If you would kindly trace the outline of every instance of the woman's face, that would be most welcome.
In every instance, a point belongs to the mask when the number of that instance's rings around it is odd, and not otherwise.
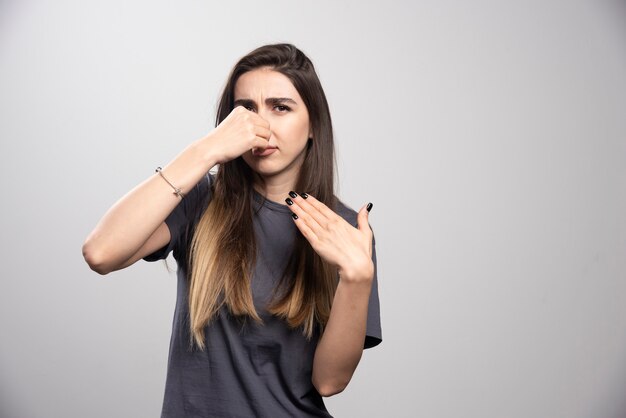
[[[266,150],[261,156],[256,149],[250,150],[242,155],[245,162],[256,172],[265,178],[280,175],[290,178],[296,178],[305,156],[308,138],[312,136],[310,128],[308,111],[300,96],[290,80],[284,75],[268,68],[259,68],[242,74],[237,80],[234,90],[234,106],[241,105],[255,112],[270,124],[271,135],[268,142],[269,147],[276,147],[273,151]]]

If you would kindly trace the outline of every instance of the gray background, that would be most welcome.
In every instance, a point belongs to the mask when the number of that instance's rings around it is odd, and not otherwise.
[[[96,222],[115,201],[189,144],[212,129],[217,98],[232,64],[249,50],[266,43],[292,41],[313,59],[328,97],[336,131],[341,199],[356,209],[368,201],[375,203],[369,220],[377,235],[383,344],[366,352],[347,390],[325,402],[336,417],[577,417],[614,418],[626,416],[626,9],[620,1],[528,1],[315,2],[9,1],[0,2],[0,190],[2,194],[0,310],[0,416],[9,418],[68,417],[156,417],[160,413],[175,296],[175,276],[161,263],[142,263],[104,277],[90,271],[81,256],[81,244]]]

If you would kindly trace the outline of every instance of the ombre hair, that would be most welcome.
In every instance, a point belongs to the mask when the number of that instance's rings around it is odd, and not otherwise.
[[[256,260],[256,241],[253,227],[252,196],[254,179],[263,181],[240,156],[220,165],[211,188],[212,198],[193,232],[187,268],[191,273],[189,289],[189,305],[191,345],[195,342],[200,349],[205,350],[205,329],[225,303],[233,316],[240,318],[251,317],[258,325],[263,323],[254,306],[250,284]],[[305,156],[296,182],[295,191],[309,193],[334,211],[338,201],[334,193],[334,174],[336,167],[332,124],[328,103],[312,62],[302,51],[290,44],[273,44],[259,47],[241,58],[231,71],[219,102],[216,118],[217,127],[234,109],[234,86],[241,75],[255,69],[267,67],[288,77],[300,95],[308,111],[312,136],[308,142]],[[292,254],[267,308],[270,313],[283,319],[292,328],[300,328],[308,340],[312,337],[316,327],[321,333],[327,323],[338,279],[337,269],[326,262],[316,253],[301,233],[297,233]]]

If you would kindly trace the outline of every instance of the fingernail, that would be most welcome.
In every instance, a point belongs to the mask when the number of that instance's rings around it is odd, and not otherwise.
[[[367,212],[370,212],[373,206],[373,205],[370,201],[370,204],[369,202],[366,208]]]
[[[292,198],[296,198],[298,196],[294,191],[290,191],[289,194]]]
[[[292,216],[294,220],[298,219],[298,218],[297,214],[293,213],[292,212]]]
[[[286,203],[291,206],[292,204],[293,206],[293,202],[290,198],[286,198],[288,199],[285,199]]]
[[[305,199],[306,199],[308,198],[308,194],[306,193],[301,193],[301,197]]]

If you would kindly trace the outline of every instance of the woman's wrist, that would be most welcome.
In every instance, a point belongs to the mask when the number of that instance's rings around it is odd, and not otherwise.
[[[162,172],[172,184],[181,189],[182,193],[187,194],[215,164],[216,159],[209,148],[208,151],[200,139],[191,143],[172,160],[162,168]]]
[[[193,147],[195,152],[201,160],[205,166],[207,171],[214,167],[217,164],[222,163],[223,157],[217,153],[214,139],[211,132],[203,137],[202,137],[190,145]]]
[[[349,283],[367,284],[371,285],[373,281],[374,275],[374,267],[372,261],[369,265],[358,268],[339,268],[339,274],[340,280]]]

